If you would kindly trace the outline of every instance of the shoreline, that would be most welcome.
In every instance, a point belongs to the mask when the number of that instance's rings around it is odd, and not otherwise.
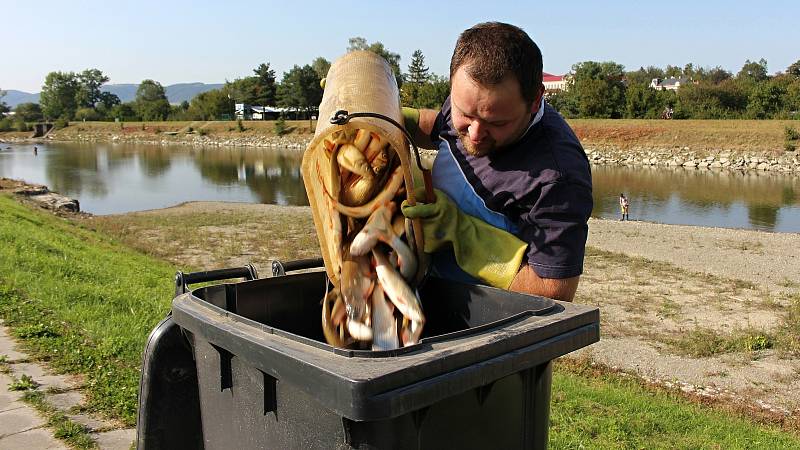
[[[250,125],[246,132],[225,131],[224,123],[194,125],[200,130],[216,128],[206,134],[198,134],[193,127],[180,123],[174,124],[166,122],[149,126],[122,125],[112,128],[116,124],[75,123],[61,130],[54,130],[45,137],[31,138],[18,133],[0,133],[0,144],[34,144],[83,142],[88,143],[121,143],[151,145],[181,145],[195,147],[285,148],[303,150],[313,137],[308,128],[280,136],[276,135],[263,124]],[[607,139],[585,137],[581,139],[588,159],[592,165],[605,165],[703,170],[730,170],[742,172],[753,171],[789,174],[800,174],[800,152],[763,149],[722,148],[711,146],[637,144],[635,140],[609,144]],[[435,150],[420,149],[422,155],[435,156]]]

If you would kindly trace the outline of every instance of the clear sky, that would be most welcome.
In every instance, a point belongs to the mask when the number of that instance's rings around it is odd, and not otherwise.
[[[361,36],[369,42],[381,41],[388,49],[401,55],[401,66],[405,72],[414,49],[421,49],[432,72],[445,76],[457,34],[475,23],[492,20],[510,22],[526,30],[543,51],[545,72],[564,74],[576,61],[616,61],[631,70],[650,65],[661,67],[690,63],[706,67],[720,66],[736,74],[746,60],[767,59],[769,73],[781,71],[800,58],[800,1],[612,1],[557,1],[545,2],[497,0],[446,2],[408,0],[400,2],[331,0],[327,1],[147,1],[54,1],[0,0],[0,28],[4,44],[0,56],[0,88],[39,92],[47,72],[98,68],[111,78],[111,83],[137,83],[149,77],[165,85],[181,82],[222,82],[252,74],[251,70],[262,62],[269,62],[279,76],[294,65],[308,64],[319,55],[333,61],[345,51],[350,37]]]

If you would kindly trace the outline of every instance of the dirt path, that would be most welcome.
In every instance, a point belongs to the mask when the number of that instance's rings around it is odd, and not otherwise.
[[[601,341],[573,355],[641,376],[647,380],[697,394],[752,407],[776,416],[800,416],[800,337],[800,235],[592,219],[585,268],[576,301],[601,307]],[[198,202],[161,210],[85,219],[97,227],[118,236],[126,243],[185,267],[208,269],[254,263],[262,276],[268,275],[271,258],[296,259],[319,255],[309,208],[246,204]]]

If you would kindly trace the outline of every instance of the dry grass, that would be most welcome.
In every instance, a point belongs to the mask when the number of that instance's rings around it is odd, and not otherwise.
[[[628,119],[622,120],[600,119],[573,119],[568,121],[585,146],[611,146],[623,149],[633,147],[656,148],[679,148],[688,147],[692,150],[717,149],[783,153],[785,128],[797,121],[779,120],[640,120]]]

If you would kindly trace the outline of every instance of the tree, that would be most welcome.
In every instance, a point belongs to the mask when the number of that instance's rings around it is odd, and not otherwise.
[[[577,108],[578,116],[588,118],[622,118],[625,108],[625,85],[622,81],[624,77],[624,66],[613,62],[603,62],[585,61],[573,66],[572,84],[565,94],[574,97],[572,101]]]
[[[193,98],[188,109],[187,114],[192,120],[212,120],[220,118],[224,114],[233,114],[233,99],[229,98],[227,92],[223,89],[215,89],[200,94]]]
[[[263,63],[253,70],[258,79],[256,85],[253,104],[260,105],[276,105],[276,89],[277,91],[275,71],[270,68],[269,63]]]
[[[224,89],[226,93],[230,95],[230,97],[234,103],[242,103],[252,105],[266,105],[265,100],[260,94],[261,91],[259,78],[255,76],[251,76],[234,80],[233,82],[226,82]]]
[[[800,78],[800,59],[789,66],[786,70],[787,74],[791,75],[797,78]]]
[[[8,106],[6,104],[2,99],[6,94],[6,92],[2,90],[0,90],[0,118],[1,120],[4,116],[9,110]]]
[[[763,81],[768,78],[767,69],[767,61],[763,58],[756,62],[752,62],[748,59],[743,66],[737,75],[737,79],[756,82]]]
[[[366,39],[362,37],[354,37],[349,39],[348,51],[364,50],[372,52],[384,58],[387,62],[395,75],[398,87],[402,86],[402,74],[399,64],[401,59],[399,54],[392,52],[385,48],[380,41],[368,45]]]
[[[17,105],[15,109],[15,116],[18,117],[27,122],[36,122],[42,120],[43,117],[41,108],[39,104],[35,103],[28,102],[26,103],[22,103]]]
[[[660,118],[665,107],[668,106],[669,96],[674,93],[667,91],[658,91],[642,84],[637,84],[626,87],[626,99],[625,118],[640,118],[653,119]]]
[[[78,86],[75,100],[78,108],[94,108],[101,99],[101,86],[111,79],[106,76],[98,69],[88,69],[76,75]]]
[[[170,111],[170,106],[163,87],[160,83],[150,79],[147,79],[141,82],[137,90],[134,102],[134,109],[142,121],[156,121],[166,119]]]
[[[74,72],[50,72],[46,77],[40,96],[40,104],[45,118],[50,119],[63,118],[68,120],[73,118],[77,107],[76,97],[79,87],[79,82]]]
[[[281,82],[278,88],[278,103],[282,106],[289,108],[293,108],[306,112],[309,118],[317,108],[322,98],[323,89],[320,86],[320,78],[310,65],[306,65],[302,67],[295,65],[289,72],[285,73]]]
[[[719,84],[724,81],[732,78],[732,73],[724,69],[719,66],[717,66],[705,72],[702,77],[700,77],[698,81],[706,81],[713,84]]]
[[[740,85],[733,80],[728,80],[716,85],[708,83],[690,84],[681,87],[677,92],[677,96],[674,117],[682,119],[721,119],[740,118],[746,109],[748,101],[747,92],[742,89]]]
[[[419,87],[415,106],[419,108],[426,108],[437,109],[441,107],[450,92],[450,83],[448,78],[432,74],[426,82]]]
[[[137,116],[136,111],[134,107],[134,102],[130,102],[126,103],[121,103],[116,105],[111,108],[109,115],[111,118],[118,119],[121,121],[134,121],[139,119]]]
[[[424,61],[424,56],[420,50],[416,50],[412,56],[412,60],[408,67],[408,73],[404,75],[404,82],[401,91],[401,98],[402,104],[418,108],[420,107],[418,99],[423,85],[427,83],[430,77],[429,70]]]
[[[661,79],[665,78],[665,71],[659,68],[652,66],[648,66],[647,68],[641,67],[636,71],[626,73],[625,78],[628,86],[639,85],[649,86],[653,79],[657,78]]]
[[[788,89],[779,82],[769,81],[756,84],[749,94],[747,106],[747,113],[750,118],[761,119],[772,118],[775,114],[784,109]]]
[[[326,77],[332,63],[323,57],[317,57],[312,63],[311,65],[314,70],[321,79]]]

